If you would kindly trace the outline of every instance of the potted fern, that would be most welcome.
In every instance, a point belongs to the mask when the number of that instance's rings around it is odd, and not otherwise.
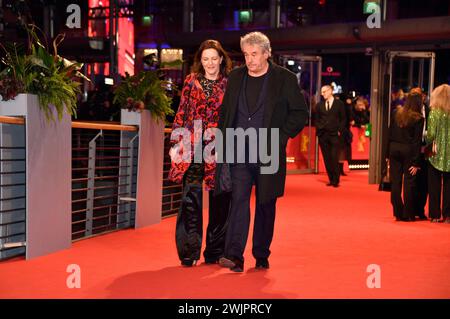
[[[80,71],[81,64],[69,61],[59,56],[57,52],[58,45],[64,40],[64,35],[58,35],[52,43],[52,51],[48,46],[45,39],[41,41],[37,34],[38,28],[32,25],[26,27],[28,34],[28,48],[25,50],[17,44],[0,45],[4,52],[1,62],[3,69],[0,73],[0,93],[3,113],[11,113],[3,115],[26,115],[25,101],[35,104],[37,98],[37,105],[48,120],[54,121],[56,116],[60,121],[65,113],[69,116],[76,116],[77,96],[80,92],[80,83],[75,80],[85,78]],[[36,97],[25,96],[22,94],[30,94]]]
[[[150,114],[151,118],[157,122],[162,121],[164,122],[167,115],[173,115],[173,111],[170,106],[171,104],[171,98],[167,95],[167,91],[169,83],[160,79],[160,73],[155,69],[150,71],[142,71],[135,75],[131,76],[127,74],[123,77],[121,82],[114,91],[114,102],[121,106],[122,110],[121,114],[122,124],[139,125],[142,111],[147,110]]]
[[[25,141],[26,163],[25,177],[26,245],[26,258],[32,258],[68,248],[71,244],[71,151],[71,116],[76,114],[77,95],[80,91],[80,84],[74,79],[83,77],[79,71],[81,65],[67,61],[58,55],[57,48],[65,36],[61,35],[54,40],[50,49],[45,40],[41,40],[37,35],[38,28],[28,25],[28,47],[24,48],[15,44],[1,44],[0,90],[0,115],[25,117],[25,129],[17,127],[13,129],[6,128],[1,131],[2,141],[7,141],[14,148]]]

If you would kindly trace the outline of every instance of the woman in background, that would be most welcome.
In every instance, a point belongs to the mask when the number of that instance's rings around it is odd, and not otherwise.
[[[358,128],[358,152],[364,152],[364,145],[366,142],[366,138],[365,134],[366,126],[370,121],[369,104],[368,100],[363,97],[359,97],[356,102],[352,114],[352,119],[350,123],[353,126]]]
[[[431,95],[430,106],[431,109],[428,120],[427,135],[426,139],[428,144],[434,144],[436,153],[429,158],[428,173],[429,209],[429,216],[432,222],[439,222],[442,214],[444,223],[450,223],[450,85],[444,84],[434,89]],[[441,193],[443,190],[443,202],[441,207]]]
[[[390,166],[391,186],[391,201],[393,208],[394,215],[397,221],[415,221],[415,207],[414,203],[416,191],[416,174],[419,168],[419,161],[421,146],[422,133],[424,122],[421,110],[422,104],[422,97],[418,94],[409,94],[406,100],[404,106],[400,106],[395,110],[391,120],[389,131],[389,143],[388,150]],[[403,195],[403,201],[401,195],[403,179],[404,180]]]

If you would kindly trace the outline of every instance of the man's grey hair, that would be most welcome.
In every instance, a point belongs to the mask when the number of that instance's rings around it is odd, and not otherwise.
[[[241,37],[240,41],[241,51],[242,49],[244,44],[251,45],[256,45],[260,46],[263,50],[264,51],[268,51],[270,57],[271,55],[271,50],[270,41],[268,37],[264,34],[260,32],[251,32]]]

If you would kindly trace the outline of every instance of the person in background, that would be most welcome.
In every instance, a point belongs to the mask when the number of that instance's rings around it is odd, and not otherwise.
[[[444,223],[450,223],[450,85],[444,84],[435,88],[431,94],[430,107],[431,109],[429,114],[426,141],[431,145],[435,144],[435,154],[429,158],[428,173],[429,207],[429,217],[432,222],[439,222],[442,214]],[[442,193],[442,207],[441,204],[441,191]]]
[[[342,101],[334,98],[332,88],[330,85],[326,85],[321,88],[321,94],[324,100],[317,104],[315,115],[316,119],[315,123],[319,140],[319,144],[323,157],[325,166],[329,180],[328,186],[339,187],[340,177],[338,151],[339,153],[339,137],[342,135],[345,128],[346,120],[345,107]]]
[[[353,138],[353,135],[350,128],[350,124],[352,120],[352,111],[353,105],[351,97],[345,98],[341,95],[340,99],[344,102],[345,114],[345,123],[342,135],[339,136],[339,149],[338,153],[339,165],[339,171],[341,176],[347,176],[344,170],[344,165],[345,161],[350,162],[352,155],[352,151],[351,146]]]
[[[205,184],[205,188],[209,193],[209,220],[206,238],[206,247],[204,253],[205,263],[210,264],[217,263],[224,251],[226,231],[229,215],[230,193],[224,193],[214,196],[216,162],[205,162],[197,163],[193,162],[195,152],[200,152],[203,156],[203,148],[196,144],[193,137],[190,146],[192,151],[190,161],[182,161],[178,163],[174,160],[175,154],[182,155],[183,151],[172,147],[171,152],[172,162],[168,177],[172,182],[183,183],[182,202],[178,213],[176,225],[176,242],[179,258],[183,266],[193,266],[199,261],[203,235],[202,218],[203,204],[202,206],[203,181]],[[214,128],[218,126],[219,113],[226,87],[228,75],[232,66],[230,58],[219,42],[215,40],[206,40],[200,46],[194,57],[193,72],[186,77],[180,99],[180,104],[173,123],[173,131],[179,128],[184,128],[190,130],[192,138],[194,134],[194,121],[202,121],[201,133],[210,128]],[[172,144],[179,143],[182,137],[180,135],[180,140],[173,140]],[[204,147],[209,143],[204,143]]]
[[[394,88],[393,90],[392,88],[391,99],[391,112],[394,112],[396,108],[400,107],[398,106],[403,106],[405,102],[405,97],[406,99],[404,92],[401,88]]]
[[[351,125],[358,128],[358,151],[363,152],[364,150],[364,145],[366,142],[366,138],[365,133],[366,125],[369,124],[370,120],[369,108],[369,104],[368,100],[363,97],[359,97],[356,101],[352,114],[352,119],[350,122]]]
[[[391,203],[393,207],[393,212],[397,221],[415,221],[415,210],[414,203],[417,192],[416,181],[417,171],[420,169],[419,162],[424,119],[421,113],[422,103],[422,96],[418,94],[409,94],[405,102],[404,106],[400,106],[394,111],[389,128],[389,137],[388,152],[390,168],[391,185]],[[402,187],[404,179],[403,196],[402,200]]]
[[[427,218],[425,215],[425,206],[427,201],[428,195],[428,162],[426,158],[425,159],[424,149],[426,142],[426,134],[427,120],[429,112],[429,108],[426,102],[426,94],[424,94],[421,88],[417,87],[411,89],[410,94],[419,94],[422,98],[422,102],[421,113],[424,118],[424,125],[422,135],[422,144],[420,156],[419,161],[419,165],[420,169],[418,170],[416,178],[417,182],[417,198],[415,202],[416,216],[422,220],[426,220]]]

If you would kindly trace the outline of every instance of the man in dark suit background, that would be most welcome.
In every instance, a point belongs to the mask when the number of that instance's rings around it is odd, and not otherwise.
[[[286,146],[289,138],[295,137],[302,129],[306,123],[308,116],[307,106],[303,95],[301,94],[296,75],[286,69],[276,65],[269,60],[271,53],[270,41],[262,32],[252,32],[241,38],[241,48],[245,58],[245,65],[233,70],[230,74],[220,114],[219,127],[224,137],[223,145],[227,145],[227,140],[235,138],[226,135],[227,129],[236,129],[253,130],[268,129],[266,149],[280,160],[274,173],[263,173],[269,164],[265,163],[258,157],[257,163],[250,162],[248,152],[244,163],[229,162],[225,164],[217,163],[215,188],[217,193],[222,192],[221,182],[226,175],[226,167],[230,168],[232,195],[230,217],[227,233],[225,256],[219,260],[220,265],[236,272],[242,272],[244,267],[244,251],[247,241],[250,223],[250,198],[253,185],[256,185],[256,208],[253,232],[253,246],[252,253],[256,261],[256,268],[267,269],[269,265],[270,246],[273,238],[276,204],[277,197],[283,196],[286,176]],[[278,139],[272,143],[271,135],[278,130],[279,134],[275,134]],[[218,154],[224,150],[216,149]],[[250,143],[246,142],[247,151]],[[263,135],[256,134],[262,139]]]
[[[329,180],[328,186],[339,187],[340,175],[338,154],[339,146],[339,137],[345,128],[346,116],[345,111],[345,107],[342,101],[333,97],[332,87],[330,85],[326,85],[321,88],[321,94],[324,99],[316,105],[315,122],[317,134],[325,165]]]

